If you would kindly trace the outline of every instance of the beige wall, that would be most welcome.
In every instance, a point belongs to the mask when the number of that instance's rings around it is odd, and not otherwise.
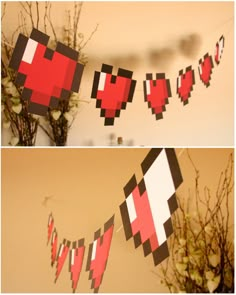
[[[141,169],[140,164],[150,149],[144,148],[137,149],[2,149],[2,283],[2,292],[22,292],[71,293],[70,275],[68,271],[67,260],[57,284],[53,284],[55,271],[50,265],[50,248],[46,246],[47,232],[47,223],[49,212],[53,212],[60,242],[64,237],[72,240],[81,238],[85,238],[86,244],[85,258],[77,292],[91,292],[88,277],[85,269],[89,243],[93,241],[93,233],[102,226],[115,213],[115,228],[107,267],[101,287],[100,292],[127,292],[144,293],[153,292],[157,293],[166,291],[152,272],[156,272],[159,267],[154,267],[151,255],[144,258],[142,248],[134,249],[133,240],[126,242],[123,229],[117,232],[122,223],[119,211],[119,206],[125,199],[123,188],[132,175],[136,172],[137,180],[141,180]],[[190,153],[195,164],[200,171],[200,192],[207,185],[214,196],[220,173],[224,169],[232,149],[190,149]],[[194,172],[187,156],[186,150],[176,149],[184,181],[177,192],[180,197],[186,197],[189,191],[194,192]],[[230,224],[233,224],[233,195],[230,200]],[[45,196],[53,195],[53,199],[47,203],[46,207],[42,205]]]
[[[91,102],[82,104],[80,111],[69,134],[68,145],[108,145],[110,133],[123,137],[125,144],[131,143],[135,145],[165,145],[226,146],[233,145],[234,87],[233,81],[234,73],[233,69],[234,59],[234,30],[233,26],[234,6],[233,2],[220,2],[85,2],[83,8],[80,27],[85,36],[89,36],[90,32],[99,24],[98,30],[85,49],[91,61],[86,68],[81,85],[81,98]],[[91,99],[91,93],[94,70],[100,70],[102,63],[108,63],[117,67],[122,67],[135,71],[133,76],[137,83],[132,104],[127,104],[127,109],[122,111],[120,118],[115,118],[115,126],[104,126],[104,119],[100,117],[100,110],[95,108],[96,101]],[[164,119],[157,121],[144,101],[142,83],[147,72],[165,72],[167,77],[171,79],[172,95],[164,113]],[[207,52],[213,55],[216,42],[223,33],[225,37],[226,43],[221,63],[213,69],[211,85],[208,89],[200,81],[197,70],[198,60]],[[175,93],[178,71],[190,65],[194,66],[196,77],[196,82],[189,105],[184,107]],[[15,2],[7,3],[7,10],[2,25],[2,29],[7,36],[14,31],[17,24],[17,16],[22,8]],[[191,58],[184,57],[178,49],[177,45],[180,39],[192,33],[196,33],[200,38],[200,43],[196,45],[196,54]],[[65,25],[65,9],[73,9],[73,4],[69,2],[52,2],[52,18],[58,31]],[[150,49],[159,50],[169,48],[173,50],[173,59],[167,59],[163,56],[162,62],[157,65],[151,64],[148,55]],[[45,134],[39,133],[36,145],[43,145],[48,144]],[[3,143],[8,144],[8,134],[3,131]],[[131,63],[129,56],[134,56],[137,63]]]

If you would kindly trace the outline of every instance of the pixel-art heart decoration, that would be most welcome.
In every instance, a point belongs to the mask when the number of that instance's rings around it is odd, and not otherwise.
[[[134,238],[135,249],[142,244],[145,256],[152,254],[154,265],[157,265],[169,256],[169,252],[167,242],[168,237],[173,233],[173,229],[171,216],[178,207],[177,199],[175,193],[183,180],[178,161],[175,152],[173,148],[154,148],[149,151],[147,155],[141,163],[142,175],[141,181],[138,184],[135,173],[124,187],[125,197],[125,201],[120,205],[120,209],[126,240]],[[64,238],[60,245],[59,250],[57,250],[57,245],[58,237],[56,228],[54,226],[54,219],[52,213],[50,213],[47,226],[47,237],[50,229],[51,249],[51,265],[56,264],[56,273],[55,284],[65,264],[69,253],[69,269],[73,292],[75,292],[80,278],[84,259],[85,249],[85,242],[84,238],[72,242]],[[91,280],[91,288],[97,293],[102,283],[108,260],[113,236],[115,214],[104,225],[104,230],[98,229],[94,234],[93,240],[89,245],[86,269],[89,273],[89,280]]]
[[[204,55],[204,58],[199,60],[199,64],[198,69],[200,78],[203,83],[206,87],[209,87],[210,85],[211,76],[213,67],[214,67],[212,58],[208,53]]]
[[[60,274],[65,262],[67,256],[69,251],[71,242],[65,239],[63,239],[63,241],[60,245],[57,256],[57,260],[56,273],[55,282],[56,282]]]
[[[51,245],[51,266],[53,266],[55,262],[57,257],[56,258],[57,254],[57,249],[58,235],[55,227],[52,234]]]
[[[194,71],[191,66],[190,66],[186,68],[185,73],[181,70],[179,71],[179,75],[177,79],[177,93],[179,96],[184,105],[188,104],[188,100],[191,95],[191,91],[193,90],[193,86],[195,83],[195,76]]]
[[[134,174],[124,188],[126,200],[120,205],[120,209],[126,238],[128,240],[133,237],[136,249],[139,245],[143,245],[144,257],[152,253],[154,264],[157,265],[169,256],[167,238],[172,234],[173,230],[171,216],[178,207],[175,192],[183,180],[174,149],[151,149],[141,165],[143,173],[143,178],[138,184]]]
[[[84,243],[84,239],[80,239],[78,242],[76,241],[72,243],[72,249],[70,249],[70,255],[69,270],[71,273],[72,287],[73,293],[75,293],[80,276],[80,272],[81,273],[84,256],[85,248]]]
[[[224,47],[225,41],[225,39],[223,35],[222,35],[219,40],[216,44],[215,53],[215,61],[217,65],[219,64],[222,57]]]
[[[100,229],[94,233],[94,241],[89,246],[89,252],[87,262],[86,271],[89,271],[89,279],[92,280],[91,287],[91,289],[94,289],[94,292],[97,293],[102,282],[103,276],[106,269],[112,238],[113,234],[114,224],[114,214],[104,225],[104,232],[102,235]]]
[[[109,65],[103,64],[100,72],[95,71],[92,92],[91,97],[97,99],[96,107],[101,109],[100,115],[106,119],[104,125],[114,125],[114,121],[115,117],[119,117],[121,109],[126,109],[127,102],[132,102],[134,92],[136,84],[136,81],[132,79],[133,72],[123,69],[119,68],[117,75],[118,76],[112,75],[112,71],[113,67]]]
[[[79,90],[81,79],[83,73],[84,65],[77,62],[79,54],[78,52],[58,41],[55,52],[47,47],[49,36],[34,28],[33,29],[29,38],[20,33],[9,64],[9,67],[18,72],[16,79],[16,84],[24,87],[22,94],[22,98],[28,101],[28,112],[40,115],[45,115],[49,107],[53,109],[57,107],[60,99],[69,99],[71,92],[78,92]]]
[[[144,100],[148,103],[148,107],[152,109],[152,113],[155,114],[157,120],[163,118],[163,114],[162,114],[166,109],[165,110],[165,105],[169,103],[168,98],[171,97],[171,92],[170,83],[169,79],[166,79],[164,73],[158,73],[156,74],[156,78],[154,81],[152,74],[146,74],[146,79],[143,83],[144,91]]]
[[[50,213],[48,221],[48,233],[47,244],[49,243],[51,236],[54,225],[54,219],[52,215],[52,213]]]

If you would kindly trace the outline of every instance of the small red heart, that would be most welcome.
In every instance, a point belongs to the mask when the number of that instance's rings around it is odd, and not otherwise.
[[[98,293],[106,268],[112,239],[114,226],[114,214],[104,225],[104,232],[102,236],[101,233],[101,229],[94,233],[94,242],[89,245],[89,252],[87,262],[86,271],[89,271],[89,279],[92,280],[91,289],[92,287],[94,289],[94,293]]]
[[[55,52],[46,46],[49,40],[49,36],[35,29],[33,29],[29,39],[20,33],[10,62],[9,66],[18,72],[16,83],[25,87],[21,97],[29,101],[28,111],[39,115],[45,115],[47,111],[48,107],[56,108],[58,105],[59,99],[68,99],[72,91],[78,92],[83,71],[84,65],[77,63],[78,56],[78,52],[59,42],[58,42]]]
[[[217,65],[220,63],[220,60],[222,56],[224,47],[225,40],[223,35],[222,35],[219,40],[216,44],[215,53],[215,61]]]
[[[156,80],[153,80],[152,74],[146,74],[146,80],[143,82],[144,86],[144,98],[148,103],[148,107],[152,109],[152,113],[156,115],[156,120],[163,118],[163,111],[165,111],[165,105],[169,103],[167,98],[171,97],[171,91],[169,79],[166,79],[164,73],[158,73],[160,74],[156,74]]]
[[[65,239],[64,239],[62,243],[60,245],[59,250],[57,256],[56,276],[55,281],[56,282],[60,274],[65,262],[67,255],[69,251],[71,242]]]
[[[186,68],[185,73],[183,73],[183,70],[179,71],[179,75],[177,79],[177,93],[179,96],[184,105],[188,103],[188,99],[191,95],[191,91],[193,90],[193,86],[195,83],[195,78],[194,71],[191,66],[190,66]]]
[[[201,58],[199,61],[199,67],[198,65],[199,75],[201,80],[206,87],[208,87],[210,84],[210,82],[213,66],[214,68],[213,64],[212,57],[207,53],[204,57],[203,61]]]
[[[113,67],[109,65],[103,64],[100,72],[95,71],[92,92],[91,97],[97,99],[96,107],[101,109],[100,115],[105,118],[105,125],[113,125],[115,117],[120,117],[120,109],[126,109],[127,102],[132,102],[134,92],[136,84],[136,81],[132,79],[133,72],[123,69],[119,68],[117,76],[112,75],[112,71]]]
[[[75,293],[80,276],[80,272],[81,273],[84,256],[85,248],[84,243],[84,239],[81,239],[77,241],[79,242],[73,242],[72,245],[72,249],[70,249],[70,258],[69,269],[71,273],[71,276],[73,293]]]
[[[56,260],[57,252],[57,247],[58,237],[57,232],[55,227],[54,230],[52,234],[51,245],[51,266],[53,266]]]

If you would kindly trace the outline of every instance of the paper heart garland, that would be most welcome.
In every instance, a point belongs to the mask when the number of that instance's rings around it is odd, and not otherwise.
[[[144,91],[144,100],[148,103],[148,107],[152,109],[152,113],[155,114],[157,120],[163,118],[163,114],[162,114],[166,109],[165,110],[165,105],[169,103],[167,98],[171,97],[171,94],[170,83],[169,79],[166,79],[164,73],[158,73],[156,74],[156,78],[154,81],[152,74],[146,74],[146,79],[143,83]]]
[[[59,42],[57,43],[56,50],[54,51],[46,47],[49,40],[49,36],[34,28],[33,29],[29,38],[20,33],[10,61],[9,67],[17,71],[16,84],[24,87],[22,94],[22,98],[29,101],[28,108],[28,112],[40,115],[45,115],[49,107],[54,108],[58,107],[59,99],[68,99],[72,91],[74,92],[78,92],[80,85],[81,78],[83,73],[84,65],[77,63],[78,57],[78,52],[67,46]]]
[[[203,83],[206,87],[209,87],[210,85],[211,76],[213,67],[214,67],[212,59],[212,58],[208,53],[204,55],[204,58],[199,60],[199,64],[198,69],[200,78]]]
[[[71,274],[72,288],[74,294],[76,291],[81,272],[84,259],[85,247],[84,243],[84,239],[72,242],[64,238],[63,241],[60,245],[58,252],[57,251],[57,245],[58,237],[56,228],[54,226],[54,219],[51,212],[47,224],[48,230],[47,241],[51,240],[51,266],[53,267],[55,262],[57,262],[56,269],[56,274],[55,283],[56,283],[62,270],[65,263],[67,257],[69,252],[69,271]],[[92,281],[91,289],[92,287],[97,293],[102,282],[103,277],[106,267],[110,249],[114,226],[114,214],[104,225],[104,232],[105,233],[101,234],[101,229],[94,233],[94,241],[89,246],[89,252],[88,254],[86,271],[89,271],[89,277]]]
[[[193,90],[193,86],[195,83],[195,78],[194,71],[191,66],[190,66],[186,68],[185,73],[181,70],[179,71],[179,75],[177,79],[177,93],[179,96],[184,105],[188,104],[188,100],[191,95],[191,91]]]
[[[132,79],[133,72],[123,69],[119,68],[117,75],[118,76],[112,75],[112,71],[113,67],[109,65],[103,64],[100,72],[95,71],[92,92],[91,97],[97,99],[96,107],[101,109],[100,115],[106,119],[104,125],[113,125],[115,117],[119,117],[121,109],[126,109],[127,102],[132,102],[134,92],[136,84],[136,81]]]
[[[18,37],[17,42],[12,55],[9,66],[18,72],[16,83],[23,87],[22,98],[28,100],[28,111],[35,114],[42,115],[46,115],[48,108],[57,108],[60,99],[68,99],[72,91],[78,92],[84,67],[83,65],[77,62],[78,56],[78,52],[59,42],[57,44],[56,50],[54,51],[46,47],[49,40],[49,36],[34,28],[29,38],[21,34]],[[104,125],[114,125],[115,117],[119,117],[122,109],[126,109],[127,102],[132,102],[133,97],[136,84],[136,80],[132,79],[133,72],[119,68],[116,76],[111,74],[113,67],[109,65],[103,64],[100,72],[95,71],[91,97],[97,99],[96,107],[101,109],[101,117],[105,118]],[[144,97],[156,118],[157,119],[163,118],[163,113],[166,105],[171,94],[170,84],[169,80],[165,78],[165,74],[156,74],[156,79],[153,79],[151,74],[147,74],[144,83]],[[181,70],[177,79],[177,93],[184,105],[187,104],[195,83],[194,72],[190,66],[186,69],[185,73]],[[199,72],[200,78],[207,88],[210,84],[211,75],[213,66],[212,57],[207,54],[199,62]],[[223,51],[225,40],[223,34],[216,44],[214,59],[216,63],[219,64]],[[12,110],[18,114],[22,111],[22,104],[16,106],[12,106]],[[55,110],[52,114],[56,121],[60,116],[60,112]],[[63,115],[70,124],[72,117],[68,112]]]

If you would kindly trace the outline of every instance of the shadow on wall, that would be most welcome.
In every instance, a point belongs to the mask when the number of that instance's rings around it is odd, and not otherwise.
[[[166,70],[169,68],[175,58],[179,55],[183,56],[190,59],[195,59],[198,55],[202,43],[202,39],[200,35],[196,33],[191,33],[175,41],[171,41],[170,45],[163,48],[159,47],[155,48],[150,48],[147,53],[147,58],[149,65],[150,65]],[[144,57],[140,55],[133,53],[125,55],[117,55],[104,58],[104,63],[107,63],[113,66],[115,70],[119,68],[129,69],[129,70],[133,71],[139,67]],[[96,57],[91,56],[89,59],[89,63],[95,65],[96,61]]]
[[[124,139],[123,137],[119,136],[118,136],[114,133],[110,133],[107,138],[107,145],[110,146],[134,146],[134,140],[132,139]],[[95,146],[95,144],[92,139],[90,140],[88,140],[83,143],[86,146]]]

